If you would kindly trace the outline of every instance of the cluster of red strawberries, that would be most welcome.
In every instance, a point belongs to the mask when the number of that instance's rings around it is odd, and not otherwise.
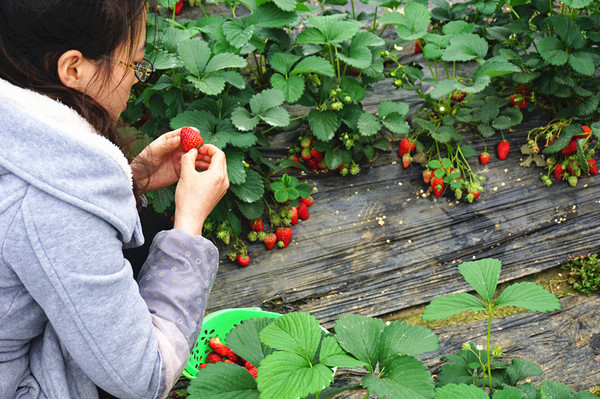
[[[271,220],[282,227],[276,227],[274,234],[265,232],[265,225],[262,218],[256,219],[249,222],[250,231],[249,238],[250,242],[259,240],[263,242],[268,251],[276,247],[281,248],[286,248],[291,241],[293,233],[291,226],[297,224],[299,220],[305,220],[309,219],[310,215],[308,208],[313,205],[314,201],[313,196],[306,198],[300,198],[300,202],[296,205],[286,207],[283,213],[285,217],[280,219],[277,214],[277,221]],[[247,249],[243,248],[236,258],[238,265],[245,268],[250,262],[251,258],[247,253]]]
[[[529,89],[526,85],[522,84],[516,88],[515,93],[510,96],[510,101],[512,105],[516,106],[521,109],[527,108],[528,105],[531,98],[531,93]]]
[[[300,140],[300,148],[301,146],[300,157],[294,153],[289,158],[299,163],[304,163],[311,169],[315,171],[330,171],[325,162],[323,153],[314,147],[314,137],[305,137]],[[330,172],[340,172],[344,169],[344,165],[342,164],[336,169]]]
[[[577,141],[581,139],[589,140],[592,135],[592,130],[587,126],[582,126],[583,133],[575,135],[570,141],[565,148],[560,151],[561,156],[547,158],[547,166],[553,173],[556,180],[566,180],[570,185],[574,187],[582,173],[582,167],[579,158],[574,155],[577,151]],[[584,151],[584,156],[587,168],[588,175],[598,175],[598,170],[596,160],[592,158],[593,152],[588,151]],[[553,134],[547,138],[545,146],[547,146],[553,142],[556,136]],[[542,180],[547,185],[551,185],[549,178],[543,175]]]
[[[237,355],[221,341],[219,337],[216,336],[209,338],[208,345],[211,350],[206,356],[206,362],[199,365],[198,369],[202,369],[211,364],[222,362],[237,364],[243,367],[255,378],[257,377],[257,368],[249,362]]]

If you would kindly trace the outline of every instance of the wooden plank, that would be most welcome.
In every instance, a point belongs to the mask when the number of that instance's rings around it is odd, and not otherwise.
[[[600,383],[600,331],[597,327],[600,323],[600,296],[577,296],[561,299],[562,310],[545,314],[534,314],[527,312],[493,321],[491,342],[493,346],[501,346],[504,353],[502,360],[506,361],[519,358],[537,363],[542,368],[543,376],[531,378],[531,382],[538,387],[543,380],[552,380],[560,382],[578,391],[588,390]],[[487,320],[434,330],[440,339],[440,350],[420,356],[432,374],[438,374],[443,363],[439,360],[441,356],[456,353],[464,342],[485,345],[486,340]],[[334,386],[343,386],[347,384],[359,384],[364,372],[350,369],[342,369],[337,372]],[[335,399],[364,399],[367,390],[357,389],[336,395]]]
[[[340,314],[352,312],[372,316],[379,316],[408,307],[426,303],[440,295],[467,289],[455,266],[460,261],[484,258],[498,258],[504,263],[500,281],[507,281],[557,266],[570,258],[596,252],[600,231],[591,227],[599,223],[598,194],[599,179],[595,176],[583,176],[575,189],[562,181],[546,188],[539,179],[543,169],[519,167],[519,145],[525,141],[527,131],[540,123],[539,119],[520,127],[511,137],[513,149],[505,161],[494,158],[484,167],[475,163],[476,172],[486,177],[485,190],[474,204],[459,203],[449,198],[423,197],[426,185],[422,183],[419,166],[403,169],[395,152],[381,154],[374,163],[367,165],[359,175],[345,178],[330,174],[308,175],[308,179],[314,181],[319,191],[310,210],[311,218],[294,226],[294,236],[289,248],[265,251],[260,243],[249,247],[253,260],[249,267],[242,269],[228,261],[222,263],[209,303],[209,311],[230,307],[260,306],[282,312],[294,310],[312,312],[326,328]],[[481,148],[481,142],[473,141],[475,148]]]

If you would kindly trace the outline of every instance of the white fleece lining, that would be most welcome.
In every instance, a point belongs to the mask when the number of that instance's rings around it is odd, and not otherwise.
[[[76,139],[101,151],[113,160],[119,167],[129,182],[133,184],[133,177],[128,161],[120,149],[106,138],[102,136],[80,115],[74,110],[63,104],[37,92],[19,87],[0,78],[0,97],[28,114],[33,118],[40,120]]]

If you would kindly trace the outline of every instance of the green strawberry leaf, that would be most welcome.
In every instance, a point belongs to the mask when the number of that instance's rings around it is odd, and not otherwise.
[[[231,119],[236,128],[242,131],[249,131],[254,129],[258,124],[260,120],[258,116],[253,116],[248,110],[243,107],[238,107],[232,112]]]
[[[187,80],[191,82],[198,90],[205,94],[210,95],[218,95],[224,90],[225,86],[225,79],[220,73],[214,73],[209,75],[202,79],[199,79],[193,76],[186,76]]]
[[[202,71],[204,71],[205,67],[211,52],[207,43],[198,39],[188,39],[179,43],[177,47],[177,53],[182,60],[186,68],[195,76],[199,78]]]
[[[235,71],[222,71],[221,74],[225,81],[235,87],[241,90],[242,90],[246,87],[246,83],[244,79],[239,72]]]
[[[489,76],[491,78],[508,74],[514,72],[519,72],[520,68],[516,65],[507,60],[503,57],[497,56],[488,59],[484,62],[478,66],[473,75],[473,79],[477,80],[480,76],[485,75]]]
[[[153,54],[153,65],[157,71],[162,70],[166,70],[183,66],[182,60],[172,53],[163,50],[159,50]],[[159,79],[159,80],[163,78],[163,76],[166,78],[170,78],[163,74]],[[157,87],[152,87],[155,89]]]
[[[256,115],[260,114],[269,109],[282,105],[285,100],[285,97],[282,91],[277,89],[266,89],[259,93],[253,95],[249,102],[252,112]]]
[[[446,96],[453,92],[459,87],[460,83],[455,80],[450,79],[446,80],[439,81],[430,94],[434,98],[438,98]]]
[[[360,21],[352,20],[341,20],[340,16],[332,15],[326,16],[308,16],[307,20],[312,26],[322,33],[327,43],[337,44],[350,39],[355,36],[363,25]],[[297,38],[296,43],[299,43]]]
[[[327,166],[329,170],[335,170],[343,163],[343,159],[342,152],[335,148],[333,149],[328,149],[325,154],[324,159]]]
[[[330,76],[334,76],[335,74],[333,67],[330,62],[325,59],[321,57],[315,56],[310,56],[301,60],[293,69],[290,73],[292,75],[296,75],[304,73],[316,73],[321,75]]]
[[[545,22],[552,27],[556,36],[560,37],[564,43],[566,48],[576,50],[584,48],[586,44],[586,40],[581,31],[581,29],[573,19],[565,15],[558,14],[549,17],[545,19]]]
[[[543,154],[550,154],[555,153],[565,148],[570,141],[573,137],[581,132],[581,126],[569,125],[561,130],[559,137],[554,140],[549,146],[542,151]]]
[[[196,378],[192,380],[188,389],[189,399],[213,398],[230,399],[238,398],[257,399],[262,396],[257,389],[257,382],[249,372],[244,368],[236,364],[220,362],[215,364],[211,364],[204,368],[201,372],[197,373]]]
[[[485,39],[478,35],[470,33],[463,33],[450,38],[449,43],[442,56],[442,60],[447,61],[466,61],[475,60],[482,61],[487,54],[488,50],[488,44]]]
[[[162,33],[161,46],[170,53],[177,53],[179,44],[187,40],[191,39],[194,34],[192,30],[186,30],[173,27],[167,27]]]
[[[423,399],[433,398],[434,394],[434,384],[430,374],[424,364],[419,360],[411,356],[403,355],[394,358],[388,362],[379,376],[368,374],[363,379],[363,385],[369,392],[374,394],[381,398],[400,398]]]
[[[526,361],[518,358],[512,360],[510,365],[506,367],[505,372],[508,379],[508,384],[513,386],[529,377],[533,377],[542,375],[542,371],[541,367],[537,364],[533,362]]]
[[[454,20],[456,21],[451,21],[443,25],[442,32],[446,35],[451,36],[460,34],[465,33],[473,33],[475,28],[475,24],[466,22],[461,20]]]
[[[473,385],[460,384],[458,385],[452,384],[448,384],[441,387],[435,389],[435,398],[438,399],[489,399],[489,397],[484,390],[480,388]]]
[[[410,41],[421,38],[427,34],[427,29],[431,21],[431,14],[426,6],[418,2],[410,2],[404,6],[404,14],[396,13],[388,13],[383,15],[380,22],[386,24],[396,25],[397,32],[400,39]]]
[[[535,312],[546,312],[560,309],[560,303],[556,296],[546,290],[542,287],[534,283],[524,282],[513,284],[506,288],[497,299],[495,307],[510,306],[520,307]]]
[[[384,126],[391,132],[397,134],[406,134],[410,131],[410,127],[406,121],[404,115],[399,113],[394,112],[382,117],[381,116],[381,121]]]
[[[407,115],[411,107],[406,103],[402,102],[390,101],[383,101],[379,103],[378,109],[378,113],[380,117],[385,117],[392,113],[397,113],[403,116]]]
[[[263,28],[280,28],[288,26],[296,21],[298,16],[295,11],[283,11],[271,2],[269,2],[259,6],[254,10],[253,14],[246,18],[246,25],[254,25]]]
[[[260,342],[259,337],[260,332],[275,319],[266,317],[265,318],[244,320],[241,324],[233,329],[227,335],[225,341],[228,347],[232,349],[234,353],[246,360],[256,367],[258,367],[263,359],[272,352],[272,349]],[[262,201],[257,202],[262,204]]]
[[[542,398],[563,399],[571,399],[575,393],[574,390],[559,382],[548,380],[541,382],[540,389],[540,394]]]
[[[309,27],[300,32],[296,38],[296,44],[300,45],[313,44],[327,44],[327,38],[324,33],[319,30],[315,28]]]
[[[227,21],[223,23],[222,28],[223,33],[228,41],[233,47],[240,48],[247,44],[250,39],[254,33],[254,27],[255,26],[251,25],[247,27],[243,24],[241,19],[233,19]]]
[[[295,353],[276,351],[265,358],[261,363],[258,372],[256,382],[261,393],[260,399],[292,399],[303,398],[310,394],[318,392],[324,389],[330,385],[333,379],[333,373],[331,369],[324,365],[320,364],[311,364],[308,359]],[[263,332],[264,333],[269,326],[267,326]]]
[[[320,363],[330,367],[342,367],[357,368],[366,364],[346,354],[337,341],[333,336],[328,336],[323,339],[319,354],[319,361]]]
[[[375,116],[369,113],[363,112],[360,116],[358,120],[358,129],[361,135],[366,136],[371,136],[377,133],[381,129],[381,125]]]
[[[296,10],[296,6],[297,4],[296,0],[272,0],[275,5],[279,8],[284,11],[292,12],[292,11]]]
[[[375,370],[376,365],[379,359],[379,344],[381,335],[385,327],[385,323],[380,319],[351,314],[347,314],[339,317],[335,323],[335,337],[342,348],[357,359],[365,363],[368,370],[371,371]]]
[[[496,259],[483,259],[475,261],[461,263],[458,267],[459,271],[466,281],[483,299],[487,304],[491,304],[494,294],[496,290],[499,278],[501,266],[501,262]]]
[[[304,92],[305,88],[305,82],[301,77],[297,76],[290,76],[287,78],[280,74],[275,73],[271,77],[270,81],[273,88],[280,90],[284,93],[285,100],[289,103],[293,103],[299,100]]]
[[[313,109],[309,112],[308,121],[309,125],[314,136],[319,140],[327,142],[331,140],[340,125],[340,121],[333,111],[323,111],[323,112]]]
[[[255,171],[251,169],[246,169],[246,179],[245,183],[239,185],[235,184],[231,184],[229,189],[236,195],[236,197],[245,202],[250,203],[258,201],[263,198],[264,192],[264,185],[261,176]],[[230,166],[228,161],[228,171]]]
[[[264,201],[258,201],[253,203],[237,202],[237,206],[243,216],[249,220],[253,220],[261,218],[264,212]],[[243,358],[247,359],[246,357]]]
[[[537,44],[537,48],[539,53],[543,59],[552,65],[558,66],[563,65],[569,60],[569,55],[564,49],[563,43],[557,38],[552,36],[550,37],[545,37],[539,40]]]
[[[591,54],[583,51],[578,52],[574,52],[569,55],[568,63],[575,71],[583,75],[588,76],[593,76],[596,70],[596,65],[593,58]]]
[[[244,166],[243,159],[244,157],[242,152],[228,147],[225,151],[227,162],[227,167],[228,177],[231,184],[240,185],[246,182],[247,175],[246,170]]]
[[[420,326],[414,326],[406,322],[394,321],[386,325],[380,339],[379,348],[379,355],[381,363],[386,363],[399,354],[410,355],[419,355],[427,352],[436,351],[439,347],[439,342],[437,337],[430,329]]]
[[[300,356],[309,360],[313,359],[321,341],[321,334],[322,330],[318,322],[315,317],[307,313],[301,312],[293,312],[282,316],[263,329],[260,335],[261,342],[275,349],[289,352]]]
[[[353,42],[347,50],[346,54],[342,53],[338,53],[338,58],[344,62],[352,67],[360,69],[365,69],[369,67],[372,59],[370,50],[368,48],[361,45],[358,45]]]
[[[477,311],[482,310],[486,310],[485,304],[479,299],[471,294],[463,293],[457,293],[441,297],[435,298],[426,308],[422,316],[423,320],[441,320],[463,312],[469,310]]]
[[[565,0],[564,2],[568,7],[576,9],[584,8],[592,4],[593,0]]]
[[[287,53],[276,53],[272,55],[269,61],[272,67],[277,71],[284,75],[288,75],[292,67],[301,57]]]
[[[258,115],[261,120],[265,122],[271,126],[279,127],[283,127],[289,125],[290,121],[290,116],[287,110],[281,107],[274,107],[276,108],[271,108],[264,111]]]

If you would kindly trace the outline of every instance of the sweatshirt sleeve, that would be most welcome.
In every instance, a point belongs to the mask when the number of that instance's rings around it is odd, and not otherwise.
[[[165,391],[174,384],[185,366],[191,350],[196,342],[209,294],[215,279],[218,262],[218,251],[212,242],[201,236],[192,236],[181,230],[160,231],[155,237],[150,247],[148,259],[143,266],[138,278],[141,293],[153,318],[153,323],[158,333],[158,342],[163,361],[163,368],[165,376]]]
[[[18,276],[33,299],[43,310],[69,356],[95,384],[117,397],[148,399],[164,396],[184,366],[197,335],[218,265],[218,252],[212,243],[201,237],[193,237],[178,229],[159,233],[153,243],[151,253],[140,275],[139,285],[134,279],[131,267],[122,254],[122,243],[118,231],[104,220],[79,208],[39,192],[30,193],[23,200],[19,212],[15,217],[2,248],[4,259]],[[48,373],[44,378],[52,380],[52,370],[38,371]]]

